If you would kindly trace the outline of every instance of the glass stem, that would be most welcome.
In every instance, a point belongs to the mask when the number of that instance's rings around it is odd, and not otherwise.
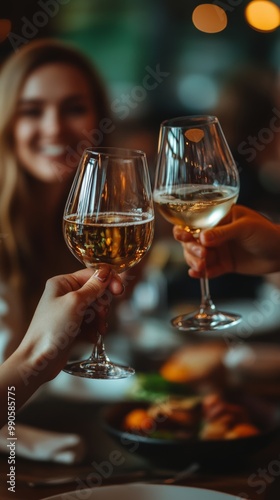
[[[210,295],[209,282],[208,278],[206,277],[200,279],[201,296],[200,311],[202,314],[208,311],[212,311],[216,309]],[[193,235],[196,240],[200,243],[199,237],[199,233],[194,233]],[[205,274],[207,274],[207,272],[205,269]]]
[[[209,280],[206,278],[201,278],[200,280],[201,294],[201,299],[200,310],[203,311],[209,310],[214,310],[215,306],[212,301],[210,294],[209,285]]]
[[[97,362],[101,364],[110,363],[110,360],[107,355],[105,351],[105,349],[102,335],[98,332],[96,332],[97,338],[97,339],[94,345],[92,353],[89,359],[91,361]]]

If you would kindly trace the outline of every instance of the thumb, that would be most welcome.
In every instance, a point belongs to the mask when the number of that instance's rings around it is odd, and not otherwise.
[[[75,292],[79,295],[81,300],[85,299],[88,301],[92,302],[102,295],[107,287],[110,281],[112,272],[109,266],[105,265],[101,265],[91,276],[84,284],[80,289]]]
[[[242,239],[247,237],[247,233],[248,227],[244,222],[238,220],[228,224],[222,226],[218,226],[212,229],[202,231],[200,235],[200,241],[204,246],[209,247],[215,247],[227,242],[230,240],[238,238]]]

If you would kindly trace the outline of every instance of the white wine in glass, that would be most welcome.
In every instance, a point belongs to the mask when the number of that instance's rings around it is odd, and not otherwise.
[[[63,230],[66,243],[73,254],[86,267],[97,268],[105,263],[111,266],[117,273],[121,273],[138,264],[148,251],[152,243],[154,231],[154,214],[152,193],[146,155],[142,151],[113,148],[97,148],[85,150],[72,185],[64,211],[63,224]],[[134,373],[134,369],[114,363],[109,359],[105,351],[102,336],[96,331],[97,338],[92,354],[88,360],[69,362],[65,367],[64,371],[80,377],[103,379],[117,379],[126,377]]]
[[[201,230],[213,227],[227,214],[232,206],[237,200],[239,192],[239,178],[238,171],[217,117],[213,116],[201,116],[197,115],[175,118],[162,122],[160,129],[159,144],[153,197],[156,205],[162,216],[172,224],[180,225],[198,239]],[[219,311],[214,304],[210,296],[208,279],[206,275],[201,281],[201,303],[199,309],[193,313],[180,315],[172,320],[172,324],[179,329],[185,331],[208,331],[227,328],[238,323],[242,319],[239,315]]]

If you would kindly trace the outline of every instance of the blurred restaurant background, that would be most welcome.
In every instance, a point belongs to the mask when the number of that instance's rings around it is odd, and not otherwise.
[[[120,120],[126,124],[133,121],[158,126],[161,120],[179,114],[207,113],[216,107],[225,78],[236,68],[254,65],[260,67],[267,66],[279,71],[280,61],[279,1],[217,0],[210,3],[197,0],[26,0],[12,0],[2,3],[0,10],[1,22],[1,60],[35,38],[52,36],[72,43],[84,51],[98,67],[109,89],[112,101],[119,99],[119,104],[114,106],[115,119]],[[263,4],[264,13],[259,14],[263,23],[268,16],[266,26],[256,29],[247,21],[250,4]],[[153,87],[151,77],[145,93],[137,87],[145,86],[145,76],[153,71],[158,73]],[[125,107],[122,97],[128,94],[132,97]]]
[[[43,386],[17,417],[17,433],[20,423],[65,434],[79,437],[78,446],[85,444],[86,457],[78,469],[71,449],[73,469],[57,468],[55,453],[49,443],[57,441],[63,455],[69,456],[59,438],[35,434],[34,447],[29,447],[29,433],[24,429],[19,443],[27,436],[28,463],[23,463],[18,446],[17,488],[21,488],[20,469],[36,485],[34,478],[52,478],[59,489],[58,477],[71,476],[78,495],[80,484],[95,486],[114,479],[108,466],[115,472],[124,462],[124,471],[146,467],[146,462],[126,436],[120,449],[105,425],[100,403],[150,401],[159,401],[175,394],[186,398],[195,395],[236,393],[249,406],[253,401],[252,396],[263,397],[269,404],[256,400],[251,409],[258,416],[264,415],[272,428],[264,427],[258,443],[274,442],[267,454],[260,456],[258,447],[242,441],[235,447],[232,439],[214,441],[215,452],[180,464],[181,454],[159,446],[159,467],[167,460],[169,468],[190,472],[185,483],[227,491],[248,498],[279,500],[280,301],[280,273],[264,276],[227,275],[210,280],[211,297],[219,310],[240,314],[243,322],[227,330],[207,332],[181,332],[171,326],[170,319],[182,313],[197,310],[200,299],[200,281],[189,277],[181,246],[173,237],[172,226],[156,212],[155,237],[151,250],[126,278],[126,292],[110,304],[109,328],[105,338],[106,352],[113,361],[133,366],[137,375],[121,380],[104,381],[71,376],[63,371],[53,380]],[[9,56],[33,40],[51,37],[70,43],[87,55],[99,71],[107,88],[114,130],[109,139],[118,147],[142,149],[146,152],[153,184],[160,124],[165,119],[184,115],[213,114],[218,116],[238,167],[241,183],[239,202],[280,223],[280,0],[212,0],[208,3],[202,0],[0,0],[0,66]],[[92,344],[75,346],[75,359],[82,359],[91,353]],[[183,443],[187,453],[193,453],[198,444],[198,456],[204,448],[190,438],[190,446]],[[50,455],[50,467],[40,468],[40,450]],[[246,465],[247,450],[256,450],[256,459]],[[31,488],[26,498],[37,498],[41,489]],[[51,481],[44,490],[45,495],[52,495]],[[186,466],[190,463],[199,468],[197,472]],[[264,496],[253,487],[265,489]],[[66,481],[58,491],[66,490]],[[235,478],[234,470],[243,472]],[[93,478],[102,476],[100,484]],[[153,462],[149,455],[148,470]],[[40,256],[40,268],[45,263]],[[268,496],[270,491],[277,496]]]
[[[210,3],[197,0],[10,0],[0,6],[0,57],[2,62],[13,52],[34,39],[54,37],[70,43],[80,49],[89,57],[99,70],[109,93],[113,121],[115,125],[114,141],[120,146],[137,148],[146,151],[153,181],[159,126],[164,119],[191,114],[216,114],[219,118],[237,163],[241,180],[241,188],[239,202],[259,210],[276,221],[280,219],[280,137],[279,133],[280,105],[279,71],[280,67],[280,1],[216,0]],[[173,240],[172,227],[157,215],[155,244],[147,259],[141,283],[133,291],[134,308],[141,314],[161,314],[179,303],[197,303],[200,294],[198,281],[189,279],[180,245]],[[247,300],[250,305],[249,312],[256,311],[263,319],[252,321],[254,329],[276,328],[280,323],[279,307],[275,303],[268,314],[259,311],[273,288],[280,288],[280,277],[274,274],[270,278],[238,276],[227,276],[211,280],[211,290],[214,300],[231,301],[229,308],[236,302],[237,312],[246,314]],[[122,303],[121,318],[128,322],[129,311]]]

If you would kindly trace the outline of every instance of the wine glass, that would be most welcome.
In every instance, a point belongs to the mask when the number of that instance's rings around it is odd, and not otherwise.
[[[65,240],[70,250],[79,261],[87,267],[96,268],[105,263],[110,265],[117,273],[122,273],[140,262],[151,246],[154,229],[154,216],[153,201],[147,162],[145,153],[141,151],[115,148],[96,148],[85,150],[83,154],[66,203],[63,219],[63,230]],[[134,373],[134,369],[113,363],[106,354],[102,337],[97,331],[97,338],[91,357],[86,360],[68,363],[64,371],[80,377],[103,379],[117,379],[126,377]]]
[[[198,115],[174,118],[163,122],[160,127],[159,144],[153,197],[158,210],[165,219],[173,224],[180,225],[198,239],[201,230],[215,226],[228,212],[237,199],[239,192],[239,177],[236,165],[233,158],[217,117],[213,116],[202,116]],[[172,324],[180,330],[187,331],[208,331],[226,328],[236,324],[241,320],[241,316],[234,314],[218,311],[211,299],[207,275],[201,280],[201,303],[199,309],[192,313],[180,315],[172,320]]]

